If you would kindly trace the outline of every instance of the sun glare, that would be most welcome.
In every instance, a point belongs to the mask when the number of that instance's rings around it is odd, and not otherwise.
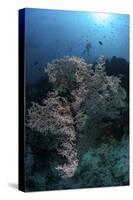
[[[100,23],[107,22],[109,20],[110,16],[109,14],[103,13],[95,13],[94,16],[97,22],[102,22]]]

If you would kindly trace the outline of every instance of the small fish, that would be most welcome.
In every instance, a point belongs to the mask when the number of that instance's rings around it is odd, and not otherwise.
[[[99,44],[102,45],[103,45],[102,41],[99,41]]]
[[[36,60],[34,63],[35,66],[39,64]]]

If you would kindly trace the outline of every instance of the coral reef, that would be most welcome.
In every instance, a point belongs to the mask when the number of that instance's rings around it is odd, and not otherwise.
[[[129,157],[128,137],[124,135],[121,140],[122,141],[117,142],[112,138],[109,139],[109,141],[102,144],[95,148],[90,148],[90,150],[83,156],[80,167],[79,168],[79,178],[78,183],[80,183],[80,187],[92,187],[97,186],[97,187],[117,185],[128,185],[129,169],[129,161],[128,163]]]
[[[121,78],[121,86],[125,88],[127,95],[128,97],[129,91],[129,62],[123,58],[118,58],[120,57],[113,56],[110,60],[106,60],[106,70],[108,75],[120,76]]]
[[[87,144],[87,149],[92,142],[91,138],[95,139],[98,133],[102,132],[103,127],[107,127],[111,122],[111,120],[118,119],[121,115],[122,110],[126,107],[126,93],[124,89],[120,86],[121,81],[120,78],[112,76],[108,76],[105,71],[105,60],[103,56],[100,56],[97,60],[96,65],[88,64],[82,59],[78,57],[72,56],[74,57],[65,57],[61,59],[57,59],[48,64],[48,75],[49,81],[52,85],[52,91],[49,91],[40,104],[35,102],[33,102],[31,107],[29,108],[28,113],[27,126],[32,129],[46,136],[51,135],[56,136],[55,146],[58,153],[64,160],[64,164],[59,164],[55,167],[59,173],[61,177],[66,178],[73,177],[77,169],[79,160],[77,142],[77,138],[82,135]],[[90,138],[87,141],[86,138]],[[84,146],[84,143],[81,145]],[[103,120],[108,119],[110,120]]]

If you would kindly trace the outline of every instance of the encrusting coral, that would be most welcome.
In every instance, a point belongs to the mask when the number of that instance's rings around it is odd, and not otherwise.
[[[78,159],[76,141],[77,135],[81,134],[85,134],[89,135],[91,131],[97,128],[99,129],[99,124],[103,122],[101,121],[106,118],[114,119],[119,118],[121,110],[126,106],[125,100],[126,96],[125,90],[120,86],[120,80],[118,77],[108,76],[105,71],[105,58],[102,56],[98,59],[95,66],[91,64],[87,64],[84,60],[78,57],[72,56],[74,57],[65,57],[61,59],[57,59],[48,64],[48,72],[49,82],[51,82],[53,86],[53,91],[48,93],[47,98],[43,99],[41,106],[37,103],[33,102],[32,106],[28,111],[28,119],[27,126],[43,134],[52,134],[57,136],[57,140],[62,145],[58,146],[57,144],[57,150],[58,154],[65,158],[66,162],[62,165],[58,165],[56,168],[59,172],[62,177],[71,177],[74,175],[78,165]],[[104,122],[102,126],[106,126],[109,124]]]

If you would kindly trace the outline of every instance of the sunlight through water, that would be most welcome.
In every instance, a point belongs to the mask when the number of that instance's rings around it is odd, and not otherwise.
[[[93,14],[93,15],[97,23],[105,23],[109,22],[111,18],[111,14],[103,13],[97,13]]]

